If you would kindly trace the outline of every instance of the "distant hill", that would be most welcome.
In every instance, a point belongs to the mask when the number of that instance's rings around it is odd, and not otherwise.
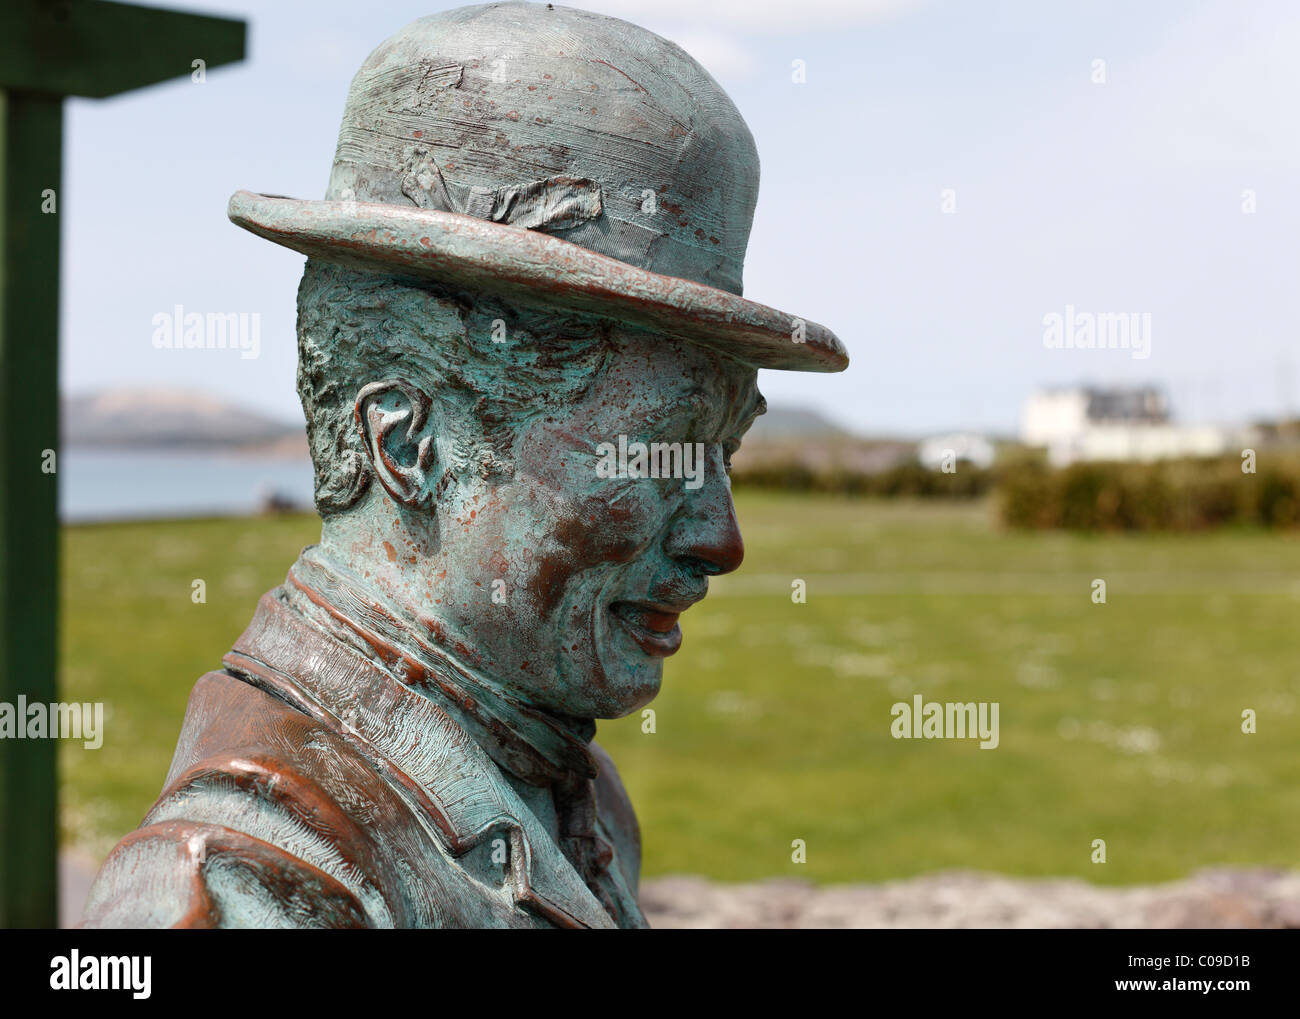
[[[189,390],[135,387],[110,389],[62,398],[62,441],[65,447],[126,448],[195,448],[306,455],[305,427],[299,422],[287,422],[211,394]],[[742,458],[749,460],[772,457],[821,460],[829,454],[836,460],[864,461],[876,470],[895,461],[912,447],[892,440],[866,440],[853,435],[815,410],[777,405],[758,418],[745,437]]]
[[[858,435],[839,426],[815,410],[799,407],[773,406],[755,421],[735,458],[733,475],[738,481],[754,477],[756,472],[765,474],[798,468],[818,472],[833,472],[871,474],[887,470],[912,458],[917,450],[914,442],[889,437],[871,438]]]
[[[766,413],[756,419],[743,440],[747,444],[774,442],[790,440],[842,438],[850,436],[848,432],[825,417],[817,411],[808,408],[779,406],[769,406]]]
[[[61,402],[62,444],[72,447],[157,448],[198,447],[213,449],[267,449],[286,452],[307,449],[303,424],[285,422],[207,393],[170,389],[122,388],[64,397]]]

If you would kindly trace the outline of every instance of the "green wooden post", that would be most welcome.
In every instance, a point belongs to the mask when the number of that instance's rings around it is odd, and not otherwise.
[[[58,298],[59,216],[40,212],[42,190],[60,188],[62,103],[58,97],[10,90],[0,100],[0,343],[0,520],[5,552],[0,564],[0,626],[0,701],[16,705],[21,694],[29,701],[55,701],[57,523],[57,474],[42,472],[43,451],[58,448]],[[0,902],[4,925],[42,926],[55,906],[55,874],[50,862],[57,851],[56,741],[4,739],[0,741]]]
[[[59,218],[62,205],[62,97],[103,97],[192,73],[195,59],[209,68],[244,58],[244,22],[95,0],[5,0],[0,16],[0,531],[4,540],[0,569],[0,702],[17,705],[20,695],[29,703],[56,701],[58,521],[57,506],[58,389]],[[51,927],[57,925],[57,742],[52,739],[0,739],[0,927]]]

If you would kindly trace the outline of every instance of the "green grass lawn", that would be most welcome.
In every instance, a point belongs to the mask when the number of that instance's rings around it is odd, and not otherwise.
[[[1213,863],[1300,866],[1300,625],[1300,537],[1276,533],[1228,531],[1192,536],[1104,536],[1008,533],[996,528],[989,505],[921,505],[740,492],[737,500],[749,552],[740,574],[716,580],[710,598],[683,617],[684,649],[668,663],[653,734],[643,734],[641,716],[600,724],[600,739],[617,761],[642,821],[646,875],[686,871],[734,881],[786,875],[826,882],[880,880],[945,868],[985,869],[1020,875],[1075,875],[1110,884],[1169,879]],[[69,527],[64,531],[62,667],[63,699],[106,702],[106,739],[97,752],[61,744],[64,841],[100,856],[140,819],[160,790],[192,682],[218,662],[248,621],[259,594],[280,582],[299,549],[319,533],[314,516]],[[974,741],[894,740],[889,707],[918,693],[927,700],[1000,703],[1000,747],[982,751]],[[1095,838],[1107,840],[1107,864],[1089,862]],[[1107,604],[1092,604],[1092,579],[1107,581]],[[1241,733],[1241,712],[1257,711],[1258,733]],[[793,579],[807,581],[807,604],[791,602]],[[794,839],[806,840],[807,864],[790,862]],[[206,581],[207,603],[191,602],[191,581]]]

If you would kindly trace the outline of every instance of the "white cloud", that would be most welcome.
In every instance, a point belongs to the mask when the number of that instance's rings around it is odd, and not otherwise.
[[[1300,90],[1300,72],[1293,57],[1300,45],[1300,12],[1280,5],[1246,19],[1233,7],[1215,6],[1190,19],[1134,74],[1130,89],[1143,100],[1135,106],[1135,146],[1157,159],[1181,163],[1218,163],[1244,166],[1295,166],[1300,164],[1300,146],[1295,129],[1295,96]]]
[[[779,33],[795,30],[809,31],[860,26],[892,17],[901,12],[920,6],[925,0],[748,0],[596,0],[569,0],[569,5],[619,17],[637,23],[673,23],[695,27],[706,26],[742,33]]]
[[[737,40],[714,32],[696,31],[672,33],[668,36],[688,53],[714,76],[720,79],[735,79],[747,77],[757,68],[757,58],[753,50]]]
[[[774,0],[569,0],[568,5],[620,18],[649,29],[679,44],[720,81],[734,81],[752,76],[758,65],[758,48],[761,38],[801,32],[831,32],[885,20],[932,0]]]
[[[312,80],[348,79],[360,64],[373,46],[343,31],[317,28],[289,41],[277,55],[300,77]]]

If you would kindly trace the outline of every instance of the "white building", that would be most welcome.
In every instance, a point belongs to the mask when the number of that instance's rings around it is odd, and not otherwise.
[[[1229,435],[1221,429],[1211,425],[1173,425],[1164,395],[1154,387],[1126,388],[1072,387],[1039,391],[1027,400],[1022,414],[1021,439],[1026,445],[1046,448],[1050,462],[1059,466],[1082,460],[1134,460],[1143,461],[1192,456],[1217,456],[1227,451]]]

